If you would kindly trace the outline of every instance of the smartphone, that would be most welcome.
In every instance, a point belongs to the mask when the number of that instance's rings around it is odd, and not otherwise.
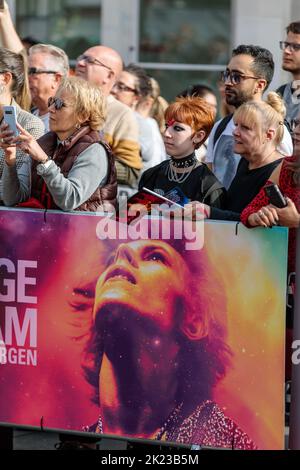
[[[287,203],[285,198],[279,188],[278,185],[274,184],[270,184],[265,187],[265,193],[268,198],[270,203],[276,207],[281,208],[286,207]]]
[[[12,105],[8,106],[3,106],[3,116],[4,120],[9,126],[15,137],[19,135],[19,131],[17,127],[17,121],[16,106]]]

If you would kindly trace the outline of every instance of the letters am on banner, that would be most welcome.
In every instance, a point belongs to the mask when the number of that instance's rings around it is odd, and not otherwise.
[[[0,209],[0,274],[0,422],[39,427],[43,416],[43,428],[94,432],[120,436],[241,449],[282,449],[284,436],[284,350],[287,231],[281,228],[249,230],[231,223],[209,223],[176,227],[160,220],[144,219],[129,230],[127,225],[108,226],[105,218],[97,215],[52,213],[37,211]]]

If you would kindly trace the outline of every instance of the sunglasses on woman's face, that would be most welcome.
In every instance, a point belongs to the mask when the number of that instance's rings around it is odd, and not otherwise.
[[[60,110],[63,108],[61,107],[66,107],[66,105],[62,99],[57,97],[50,97],[48,100],[48,108],[50,108],[53,104],[56,110]]]

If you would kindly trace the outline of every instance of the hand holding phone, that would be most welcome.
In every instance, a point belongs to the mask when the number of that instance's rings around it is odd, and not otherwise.
[[[17,126],[17,121],[16,106],[12,105],[8,106],[3,106],[3,118],[6,123],[9,127],[11,132],[13,132],[13,136],[16,137],[20,134],[18,129]]]
[[[270,184],[265,187],[265,193],[269,200],[270,204],[271,204],[278,208],[283,208],[287,206],[287,202],[285,198],[279,188],[278,185],[274,184]]]

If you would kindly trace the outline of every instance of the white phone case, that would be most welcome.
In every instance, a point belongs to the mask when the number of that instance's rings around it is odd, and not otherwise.
[[[12,105],[8,106],[3,106],[3,112],[4,120],[9,126],[11,130],[14,134],[14,136],[18,136],[19,135],[19,131],[17,128],[17,123],[16,106]]]

